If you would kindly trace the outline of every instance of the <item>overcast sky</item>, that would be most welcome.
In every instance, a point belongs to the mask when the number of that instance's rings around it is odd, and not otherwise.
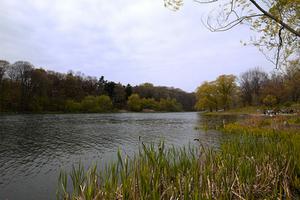
[[[227,32],[211,33],[202,25],[201,21],[212,9],[212,5],[200,5],[190,0],[186,0],[184,5],[180,11],[174,13],[163,6],[163,0],[13,0],[0,0],[0,58],[12,63],[19,60],[29,61],[37,67],[63,72],[71,70],[80,71],[86,75],[99,77],[103,74],[106,79],[125,84],[129,83],[134,85],[146,82],[150,82],[156,85],[173,86],[188,91],[194,91],[199,84],[206,80],[212,80],[221,74],[233,74],[238,75],[245,70],[258,66],[268,71],[274,68],[256,48],[251,46],[243,46],[240,41],[248,41],[253,34],[247,26],[240,26]]]

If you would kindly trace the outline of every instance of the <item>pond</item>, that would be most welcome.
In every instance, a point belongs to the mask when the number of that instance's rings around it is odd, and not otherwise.
[[[0,115],[0,199],[55,199],[58,175],[61,169],[70,169],[72,165],[81,163],[86,167],[92,164],[96,164],[102,166],[115,158],[116,152],[120,149],[124,154],[131,155],[137,151],[141,142],[148,143],[157,143],[163,140],[168,145],[180,146],[189,144],[194,145],[198,145],[194,139],[199,137],[201,144],[212,146],[218,146],[223,134],[216,131],[206,131],[194,128],[204,123],[208,123],[212,124],[221,123],[222,119],[209,117],[205,117],[198,113],[192,112],[188,113],[126,113],[104,114],[54,114],[32,115]]]

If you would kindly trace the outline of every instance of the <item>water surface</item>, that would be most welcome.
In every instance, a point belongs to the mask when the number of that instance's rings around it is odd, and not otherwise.
[[[71,166],[80,162],[87,166],[93,163],[100,165],[108,162],[113,159],[119,147],[126,154],[130,155],[137,150],[141,140],[145,143],[158,142],[163,139],[168,145],[174,145],[179,146],[189,144],[196,145],[195,138],[199,138],[204,145],[217,146],[221,138],[221,134],[215,131],[204,131],[195,129],[200,123],[209,122],[218,123],[214,119],[204,118],[199,113],[118,113],[114,114],[55,114],[33,115],[0,115],[0,199],[30,199],[55,199],[55,195],[58,175],[61,169],[70,169]]]

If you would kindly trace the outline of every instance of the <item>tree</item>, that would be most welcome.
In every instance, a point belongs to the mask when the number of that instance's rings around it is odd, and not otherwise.
[[[36,68],[28,62],[20,61],[10,65],[7,61],[0,61],[0,112],[6,111],[13,112],[41,112],[48,111],[55,112],[59,111],[74,112],[106,112],[113,111],[114,108],[123,109],[127,109],[127,101],[135,91],[139,91],[138,95],[142,94],[150,98],[139,99],[135,106],[131,106],[132,110],[140,111],[144,108],[156,110],[159,110],[159,99],[165,98],[176,99],[176,102],[184,104],[184,109],[191,110],[194,99],[194,94],[185,92],[179,89],[160,86],[156,87],[149,83],[133,87],[129,84],[125,85],[105,80],[103,76],[98,80],[93,77],[87,76],[79,72],[75,73],[70,70],[67,74],[51,71],[47,71],[41,68]]]
[[[105,94],[105,85],[107,82],[104,78],[104,76],[101,76],[97,83],[97,94],[100,95]]]
[[[275,96],[271,95],[267,95],[263,100],[264,105],[268,106],[269,107],[273,107],[277,102],[277,100]]]
[[[169,98],[168,98],[166,99],[161,99],[159,103],[159,108],[161,111],[176,112],[182,111],[182,105],[175,100],[177,99],[171,98],[173,99]]]
[[[236,85],[236,81],[235,83],[236,77],[233,75],[222,75],[218,77],[216,81],[216,89],[218,93],[219,98],[220,106],[222,106],[224,110],[228,109],[229,108],[231,103],[232,103],[233,97],[234,92],[237,86]]]
[[[133,111],[137,112],[142,110],[142,102],[140,96],[137,94],[132,94],[128,99],[127,103],[128,107],[131,111]]]
[[[112,100],[115,107],[117,108],[121,108],[125,106],[126,104],[126,94],[125,87],[121,84],[119,83],[114,86],[114,87]]]
[[[20,100],[19,104],[21,112],[22,111],[28,111],[29,109],[30,94],[31,84],[31,74],[33,70],[34,66],[30,63],[25,61],[18,61],[8,67],[10,68],[8,70],[8,75],[10,76],[11,80],[15,80],[19,85],[20,83]]]
[[[195,94],[193,93],[188,93],[180,89],[171,87],[157,86],[152,85],[154,84],[149,83],[146,83],[139,85],[132,88],[132,92],[138,94],[142,98],[150,99],[153,98],[157,101],[161,99],[173,98],[177,100],[176,101],[182,105],[182,109],[186,111],[190,111],[194,110],[195,98]]]
[[[258,105],[259,103],[263,85],[265,84],[268,79],[268,74],[262,71],[258,68],[254,68],[247,71],[240,76],[240,81],[239,79],[241,94],[242,100],[245,106],[246,105]]]
[[[80,103],[73,100],[67,100],[65,103],[65,111],[68,112],[74,113],[75,112],[79,112],[83,109],[82,108]]]
[[[4,60],[0,60],[0,87],[1,89],[1,84],[4,77],[4,75],[9,65],[9,62],[8,62]]]
[[[296,102],[300,100],[300,59],[296,60],[294,60],[288,63],[285,74],[285,89],[287,93],[287,95],[290,99],[289,100]]]
[[[5,100],[4,95],[5,97],[4,91],[5,93],[3,86],[4,85],[3,82],[4,76],[9,65],[9,62],[8,62],[4,60],[0,60],[0,112],[4,110],[4,98]]]
[[[109,112],[113,110],[113,104],[109,96],[105,95],[101,95],[101,96],[96,97],[97,107],[97,111],[100,112]]]
[[[90,112],[88,113],[98,112],[98,109],[97,100],[95,96],[87,96],[82,100],[81,104],[81,108],[83,112]]]
[[[251,29],[257,31],[259,35],[258,39],[250,42],[259,48],[263,53],[272,52],[273,56],[267,55],[268,59],[272,61],[277,66],[286,63],[288,59],[298,55],[294,53],[299,48],[300,38],[300,32],[299,28],[300,24],[300,0],[269,0],[265,1],[249,0],[227,0],[223,5],[218,13],[209,15],[206,21],[206,27],[212,31],[226,31],[240,24],[246,24],[250,25]],[[177,10],[183,5],[183,0],[164,0],[165,6],[170,8],[173,10]],[[217,3],[221,0],[193,0],[198,3]]]
[[[106,82],[104,86],[104,88],[105,94],[106,94],[112,99],[113,99],[115,86],[117,85],[115,82],[111,81],[110,82]]]
[[[262,101],[264,104],[264,99],[269,95],[270,95],[276,98],[276,100],[278,103],[282,103],[286,101],[288,99],[287,95],[288,97],[287,91],[285,87],[285,82],[284,78],[281,73],[276,72],[278,73],[273,72],[270,76],[263,84],[261,88],[261,92],[260,93]]]
[[[84,92],[85,97],[87,95],[92,95],[96,96],[101,94],[99,93],[98,92],[98,82],[96,78],[94,77],[89,76],[85,78],[82,82],[82,88]]]
[[[50,82],[48,79],[47,72],[43,69],[33,69],[31,75],[31,89],[30,93],[31,98],[30,103],[30,110],[32,111],[36,111],[38,112],[46,110],[49,103],[48,92]]]
[[[215,82],[204,82],[202,85],[197,88],[196,93],[196,100],[195,108],[198,110],[210,110],[208,111],[218,110],[218,94],[216,84]]]
[[[126,95],[126,100],[128,100],[128,98],[132,93],[132,86],[129,84],[127,84],[125,89]]]
[[[156,110],[154,111],[159,110],[159,102],[155,101],[155,99],[153,98],[143,98],[142,101],[142,108],[145,109]]]
[[[82,99],[85,96],[84,93],[82,85],[83,79],[81,76],[75,75],[74,74],[71,70],[66,76],[64,82],[63,86],[65,95],[69,99],[74,99],[78,101]]]
[[[142,84],[137,87],[135,87],[135,91],[134,92],[139,94],[141,98],[152,98],[154,97],[155,89],[154,85],[150,83],[144,83]]]

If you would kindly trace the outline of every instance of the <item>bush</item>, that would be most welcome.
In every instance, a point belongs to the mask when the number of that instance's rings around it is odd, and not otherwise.
[[[159,103],[159,108],[161,111],[176,112],[182,111],[182,105],[175,100],[177,99],[173,99],[167,98],[169,99],[161,99]]]
[[[267,95],[263,100],[264,105],[269,106],[267,107],[272,107],[276,105],[277,103],[277,98],[275,96],[271,95]]]
[[[129,110],[133,111],[138,112],[142,110],[142,101],[139,95],[137,94],[131,94],[133,95],[129,96],[127,103]]]
[[[81,105],[81,107],[83,112],[98,112],[96,97],[94,96],[87,96],[82,100]]]
[[[87,96],[82,100],[81,104],[81,108],[83,112],[99,113],[100,112],[109,112],[113,110],[113,105],[111,100],[109,96],[105,95],[102,95],[97,97],[93,96]]]
[[[109,112],[113,110],[113,105],[111,100],[109,96],[105,95],[101,95],[101,96],[96,97],[97,109],[99,112]]]
[[[68,112],[80,112],[81,110],[81,104],[77,102],[76,102],[73,100],[67,100],[65,103],[65,110]]]
[[[159,110],[159,103],[152,98],[148,98],[147,100],[147,98],[143,98],[142,101],[142,108],[144,109],[148,109],[155,110],[155,111]]]

